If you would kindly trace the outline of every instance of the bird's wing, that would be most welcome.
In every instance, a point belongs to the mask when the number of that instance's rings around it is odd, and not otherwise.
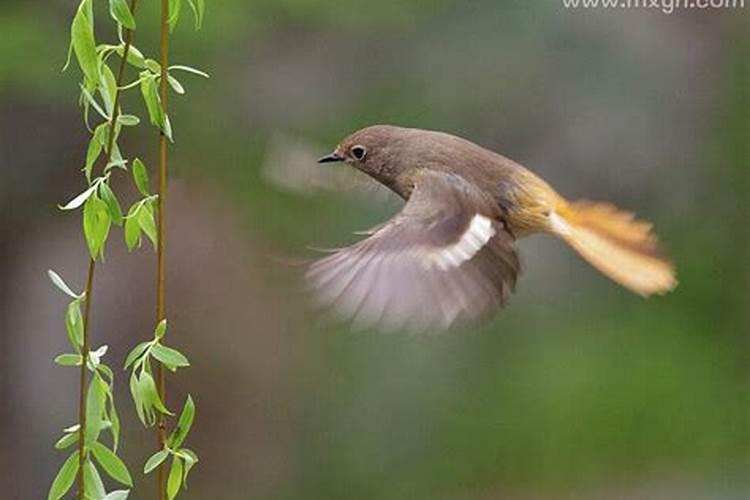
[[[410,330],[415,331],[442,330],[457,321],[482,319],[501,307],[515,284],[520,265],[513,243],[514,239],[502,221],[496,204],[477,188],[455,175],[424,171],[417,174],[413,191],[408,201],[400,212],[385,224],[376,228],[369,237],[313,263],[306,275],[322,306],[331,306],[340,314],[363,326],[378,325],[386,331]]]

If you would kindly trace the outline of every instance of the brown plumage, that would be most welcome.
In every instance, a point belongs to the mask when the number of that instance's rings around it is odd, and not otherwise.
[[[386,223],[366,233],[368,238],[312,263],[307,273],[308,280],[317,291],[319,302],[364,326],[377,325],[388,331],[408,330],[421,331],[445,329],[456,321],[485,319],[501,307],[514,287],[520,268],[514,244],[516,238],[539,232],[558,235],[600,271],[623,286],[643,296],[668,292],[676,285],[673,266],[660,256],[650,225],[606,203],[568,202],[538,176],[511,160],[458,137],[439,132],[382,125],[363,128],[344,139],[332,153],[320,159],[320,163],[342,161],[371,176],[407,201],[400,213]]]

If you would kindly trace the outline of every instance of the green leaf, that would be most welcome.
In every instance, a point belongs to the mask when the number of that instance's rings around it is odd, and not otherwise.
[[[131,252],[136,246],[140,246],[141,238],[141,230],[138,221],[138,213],[141,208],[140,204],[136,203],[130,208],[128,215],[125,219],[125,226],[124,230],[126,245]]]
[[[151,354],[169,369],[173,371],[177,368],[190,366],[189,360],[180,352],[172,348],[156,343],[151,350]]]
[[[168,77],[168,82],[175,92],[181,95],[185,94],[185,92],[184,88],[180,82],[174,77],[171,75],[167,75]]]
[[[99,192],[103,201],[104,201],[107,206],[112,221],[115,225],[120,226],[123,224],[123,216],[120,204],[115,194],[106,181],[99,184]]]
[[[136,158],[133,162],[132,169],[132,173],[136,186],[143,196],[150,196],[149,187],[149,181],[147,172],[146,168],[144,164],[140,159]]]
[[[94,36],[93,13],[91,0],[82,0],[74,17],[71,27],[71,44],[79,64],[87,80],[97,85],[99,78],[99,73],[98,69],[99,59],[96,49],[96,44]]]
[[[64,449],[70,446],[78,441],[79,437],[78,431],[73,433],[67,433],[55,443],[54,447],[57,449]]]
[[[114,103],[117,91],[117,85],[115,77],[113,73],[107,64],[103,63],[101,67],[101,81],[98,88],[106,109],[108,116],[112,116],[114,109]]]
[[[132,479],[128,471],[126,466],[118,456],[112,451],[101,443],[94,443],[92,450],[94,455],[94,456],[106,473],[115,480],[122,484],[133,487]]]
[[[110,404],[108,413],[111,424],[111,431],[113,442],[113,451],[117,452],[119,442],[120,430],[120,421],[115,405],[114,401],[114,397],[110,391],[108,396]]]
[[[173,500],[179,491],[183,477],[183,467],[182,460],[175,455],[172,460],[170,471],[167,482],[167,494],[169,500]]]
[[[191,396],[189,394],[188,396],[176,426],[169,439],[168,444],[170,448],[179,448],[184,441],[192,426],[195,413],[195,406]]]
[[[136,25],[135,20],[131,12],[126,0],[110,0],[110,13],[112,17],[126,28],[130,30],[136,30]]]
[[[168,0],[168,22],[170,31],[172,31],[176,25],[178,21],[181,9],[181,0]]]
[[[163,318],[158,324],[155,330],[154,337],[158,340],[162,339],[166,333],[167,329],[167,322],[166,318]]]
[[[119,123],[125,126],[135,126],[139,124],[141,120],[137,116],[129,114],[119,115],[117,119]]]
[[[85,445],[89,448],[97,441],[102,427],[102,418],[104,410],[105,398],[105,393],[104,384],[99,377],[94,376],[90,381],[86,400]]]
[[[97,126],[89,143],[86,156],[86,160],[84,168],[87,179],[90,183],[93,166],[101,153],[104,147],[107,134],[108,123],[103,123]]]
[[[50,488],[48,495],[48,500],[58,500],[63,497],[64,497],[73,484],[79,468],[79,452],[75,450],[66,460],[61,467],[54,480]]]
[[[158,238],[153,211],[149,205],[144,205],[143,209],[139,211],[138,218],[138,222],[140,227],[153,243],[155,249],[156,249]]]
[[[83,192],[78,195],[66,204],[58,207],[62,210],[73,210],[78,208],[86,202],[89,198],[96,190],[97,186],[95,185],[88,188]]]
[[[82,363],[82,356],[79,354],[62,354],[57,356],[54,360],[55,363],[62,366],[80,366]]]
[[[64,293],[69,296],[75,299],[79,298],[79,295],[75,294],[70,288],[64,281],[61,276],[54,271],[50,269],[48,271],[48,275],[53,284]]]
[[[193,11],[194,16],[195,20],[195,29],[199,30],[202,26],[205,10],[205,0],[188,0],[190,6]]]
[[[139,390],[142,399],[145,403],[147,407],[154,407],[162,413],[170,415],[172,414],[164,405],[159,396],[155,382],[151,374],[147,371],[143,371],[139,379]]]
[[[129,385],[131,393],[138,416],[141,421],[144,425],[147,425],[144,402],[142,401],[139,390],[139,379],[134,371],[131,375]]]
[[[128,63],[137,68],[142,69],[146,67],[145,58],[140,50],[138,50],[135,46],[131,44],[128,51],[127,60]],[[123,57],[124,51],[124,45],[119,45],[115,50],[117,54],[121,57]]]
[[[144,474],[148,474],[161,464],[169,455],[169,450],[160,450],[152,455],[146,462],[144,466]]]
[[[142,342],[132,349],[126,358],[124,366],[124,369],[128,369],[130,365],[143,355],[148,348],[151,344],[151,342]]]
[[[207,78],[210,78],[209,74],[195,68],[189,66],[183,65],[173,65],[168,68],[170,71],[175,70],[179,70],[184,71],[200,76]]]
[[[81,94],[83,98],[83,103],[87,109],[89,105],[94,108],[100,116],[106,120],[109,120],[109,115],[105,111],[99,104],[89,90],[85,87],[81,85]]]
[[[130,490],[114,490],[101,499],[103,500],[127,500]]]
[[[84,233],[89,250],[92,259],[96,259],[103,252],[106,240],[108,236],[111,224],[111,219],[107,205],[95,195],[89,197],[84,206],[84,214],[83,221]]]
[[[184,477],[183,481],[187,489],[187,479],[190,471],[194,465],[198,463],[198,456],[191,449],[183,448],[176,453],[183,458],[185,463],[184,472]]]
[[[72,347],[79,353],[83,342],[83,330],[84,328],[82,316],[80,308],[80,300],[73,300],[68,306],[65,319],[68,337]]]
[[[86,497],[92,500],[101,500],[107,494],[100,475],[96,468],[89,458],[84,464],[84,488]]]
[[[151,123],[166,133],[166,118],[163,111],[156,83],[155,77],[147,73],[141,73],[141,92],[148,111]]]

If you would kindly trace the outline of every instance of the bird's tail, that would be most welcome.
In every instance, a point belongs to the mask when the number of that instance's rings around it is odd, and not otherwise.
[[[652,224],[637,220],[632,213],[622,211],[610,204],[584,201],[577,201],[562,204],[554,211],[550,213],[550,224],[552,232],[563,239],[585,259],[600,271],[619,284],[643,296],[666,293],[674,288],[677,283],[673,265],[659,254],[657,238],[651,233]]]

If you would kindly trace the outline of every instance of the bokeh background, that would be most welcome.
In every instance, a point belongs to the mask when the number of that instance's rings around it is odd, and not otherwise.
[[[173,35],[172,60],[204,68],[212,79],[183,78],[188,95],[171,99],[177,144],[172,148],[168,222],[168,309],[170,342],[189,355],[194,366],[169,377],[169,405],[179,407],[187,391],[195,397],[199,412],[189,444],[202,456],[184,499],[742,499],[750,497],[750,147],[750,8],[730,10],[565,10],[559,1],[442,1],[224,0],[209,3],[204,29],[195,34],[187,17]],[[393,202],[272,181],[264,172],[278,168],[315,177],[315,159],[350,131],[375,122],[448,130],[500,151],[540,173],[567,196],[611,200],[654,221],[679,271],[680,287],[670,296],[643,301],[602,278],[559,242],[543,236],[521,242],[526,272],[508,308],[487,326],[438,336],[392,336],[351,332],[347,326],[320,318],[301,291],[301,269],[280,262],[311,255],[306,245],[331,246],[354,241],[350,231],[367,228],[398,210]],[[76,421],[77,372],[52,365],[53,356],[65,350],[64,297],[50,286],[45,270],[54,268],[80,289],[87,262],[79,217],[55,209],[82,189],[81,167],[87,138],[77,105],[77,67],[62,73],[74,0],[2,0],[0,12],[0,496],[11,499],[42,499],[64,455],[51,449],[62,428]],[[120,233],[113,233],[95,284],[92,331],[94,345],[109,344],[109,362],[118,367],[130,347],[152,334],[156,263],[149,245],[128,255]],[[118,389],[124,432],[122,452],[135,473],[152,450],[155,438],[136,419],[121,371]],[[143,1],[135,44],[146,53],[155,54],[157,3]],[[157,137],[143,125],[124,139],[123,150],[155,164]],[[137,475],[136,499],[152,498],[153,479]],[[114,184],[126,201],[136,197],[125,175]],[[130,112],[145,116],[137,91],[124,101]],[[98,39],[113,39],[101,4]]]

